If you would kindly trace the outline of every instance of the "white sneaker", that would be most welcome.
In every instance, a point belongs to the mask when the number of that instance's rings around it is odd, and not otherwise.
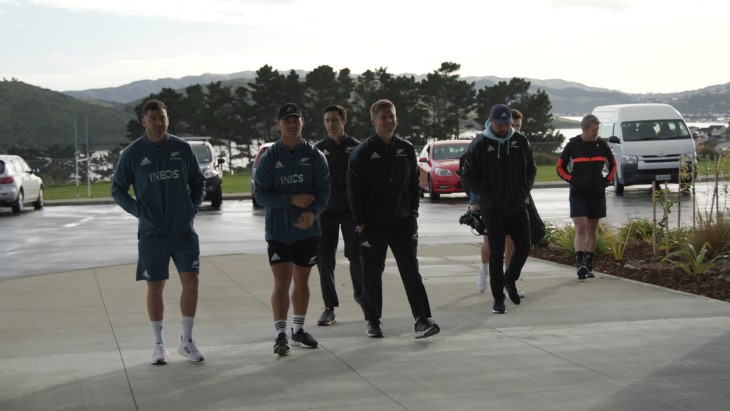
[[[477,281],[477,289],[478,293],[484,293],[486,290],[487,286],[488,274],[487,270],[483,264],[480,269],[480,270]]]
[[[153,351],[153,355],[150,361],[151,364],[158,365],[166,364],[168,361],[169,352],[168,351],[163,344],[155,344]]]
[[[196,346],[194,341],[190,340],[186,342],[181,342],[178,348],[178,353],[182,355],[192,362],[197,362],[204,361],[203,355],[201,354]]]
[[[518,290],[518,294],[520,298],[525,298],[525,293],[522,291]]]

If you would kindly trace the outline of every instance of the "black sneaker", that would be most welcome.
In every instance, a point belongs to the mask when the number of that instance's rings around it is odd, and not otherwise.
[[[504,291],[505,297],[507,297],[513,304],[518,305],[520,304],[520,297],[514,281],[505,280],[504,285]]]
[[[281,356],[289,354],[291,350],[288,341],[287,337],[285,333],[279,333],[275,341],[274,349],[274,353]]]
[[[334,324],[336,321],[335,313],[334,312],[334,308],[325,308],[318,320],[317,325],[320,326],[328,326]]]
[[[295,335],[292,328],[292,333],[291,338],[294,343],[302,347],[311,348],[317,348],[318,342],[308,333],[301,328]]]
[[[415,323],[414,327],[415,331],[415,338],[418,339],[422,338],[426,338],[439,333],[440,329],[436,323],[429,319],[421,319]]]
[[[383,333],[380,327],[380,323],[378,322],[374,322],[368,321],[367,324],[367,336],[373,338],[381,338],[383,337]]]
[[[495,300],[493,305],[492,312],[495,313],[499,314],[503,314],[506,312],[506,308],[504,302],[505,301],[499,301]]]
[[[587,277],[588,270],[586,266],[584,265],[580,265],[582,266],[578,267],[577,272],[578,280],[581,281],[585,280]]]

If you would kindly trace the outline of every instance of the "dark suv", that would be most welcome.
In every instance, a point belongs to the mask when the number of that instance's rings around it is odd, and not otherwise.
[[[212,208],[220,208],[223,199],[222,192],[222,165],[226,161],[222,157],[215,159],[213,146],[209,142],[209,137],[183,137],[192,147],[198,161],[201,170],[206,180],[206,193],[205,200],[210,200]]]

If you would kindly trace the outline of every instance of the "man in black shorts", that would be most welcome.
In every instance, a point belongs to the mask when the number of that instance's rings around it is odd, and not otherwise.
[[[318,149],[302,139],[302,130],[304,123],[300,109],[296,104],[288,103],[280,107],[277,124],[281,134],[280,140],[270,147],[262,157],[255,175],[254,194],[257,202],[266,208],[265,225],[269,262],[274,278],[274,288],[271,299],[275,330],[274,352],[279,355],[290,354],[290,348],[286,334],[289,305],[293,306],[293,324],[291,336],[293,342],[305,348],[316,348],[319,343],[303,328],[310,297],[308,282],[311,267],[317,264],[317,248],[321,230],[318,218],[327,206],[330,195],[330,178],[326,159]],[[289,292],[292,283],[291,299]]]
[[[570,139],[563,150],[557,164],[557,172],[559,176],[570,184],[570,214],[575,226],[575,236],[574,245],[576,253],[577,276],[580,281],[594,277],[593,270],[594,254],[597,242],[596,238],[599,219],[606,216],[605,188],[611,184],[615,175],[616,165],[614,157],[607,143],[603,140],[598,138],[600,120],[594,115],[590,114],[584,117],[581,122],[582,134]],[[604,177],[604,169],[609,170]]]

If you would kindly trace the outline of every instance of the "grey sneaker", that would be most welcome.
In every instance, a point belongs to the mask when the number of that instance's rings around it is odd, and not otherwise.
[[[415,331],[415,339],[426,338],[437,334],[441,331],[438,325],[430,319],[421,319],[415,323],[414,327]]]
[[[325,308],[322,313],[318,320],[317,325],[320,326],[328,326],[333,324],[336,322],[336,318],[334,310],[334,308]]]
[[[195,362],[200,362],[205,360],[202,354],[201,354],[193,340],[188,340],[187,342],[183,342],[181,336],[181,342],[178,348],[178,353],[186,357],[188,361]]]
[[[523,291],[519,290],[518,289],[518,294],[521,299],[526,297],[526,295]]]
[[[383,337],[383,333],[380,327],[380,323],[376,322],[368,321],[367,324],[367,336],[373,338],[381,338]]]
[[[162,365],[167,363],[168,361],[169,352],[168,351],[163,344],[155,344],[153,351],[153,355],[150,361],[151,364],[156,365]]]
[[[274,353],[280,356],[288,355],[291,351],[286,334],[287,333],[279,333],[275,341],[274,349]]]
[[[297,333],[293,333],[293,328],[292,330],[292,334],[291,338],[294,343],[302,347],[311,348],[317,348],[318,342],[308,333],[301,328]]]

